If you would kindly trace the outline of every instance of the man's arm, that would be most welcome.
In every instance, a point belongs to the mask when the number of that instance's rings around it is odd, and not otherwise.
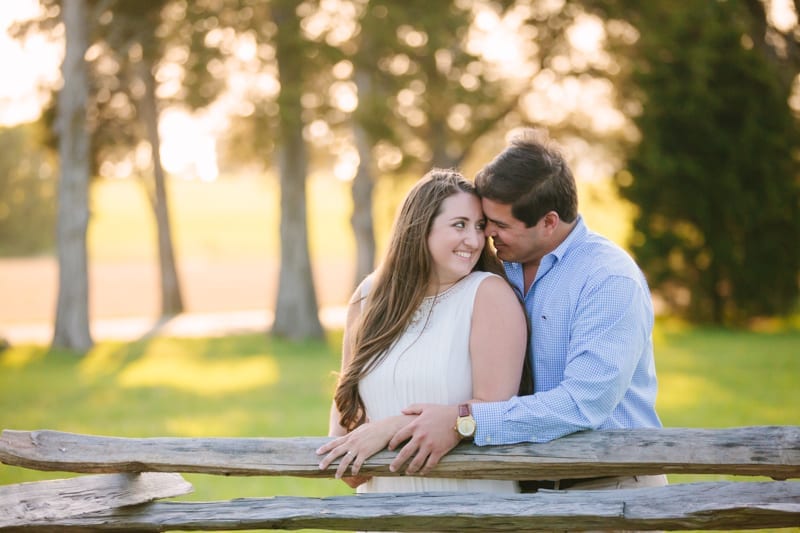
[[[525,442],[546,442],[577,431],[597,428],[607,421],[630,387],[633,374],[650,340],[652,321],[648,295],[637,281],[624,276],[610,276],[601,280],[582,295],[569,331],[570,344],[566,348],[564,374],[561,382],[554,388],[534,395],[514,398],[508,401],[473,405],[473,415],[478,422],[475,443],[479,445]]]
[[[601,281],[581,298],[570,333],[570,343],[566,350],[566,363],[563,382],[551,390],[498,402],[473,403],[472,411],[477,423],[475,444],[482,445],[524,442],[546,442],[577,431],[597,428],[610,417],[628,389],[640,355],[650,341],[652,318],[648,295],[636,281],[626,277],[612,276]],[[420,429],[404,428],[390,441],[390,448],[396,447],[404,440],[422,435],[426,442],[444,442],[447,437],[446,426],[455,414],[455,406],[415,405],[404,412],[420,415],[416,421]],[[397,471],[414,451],[402,449],[391,466]],[[454,444],[441,455],[453,448]]]

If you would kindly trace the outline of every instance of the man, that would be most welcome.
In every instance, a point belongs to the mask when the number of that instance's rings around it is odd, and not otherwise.
[[[503,260],[510,281],[523,301],[530,325],[530,346],[533,362],[534,394],[505,401],[456,406],[426,404],[409,406],[404,413],[419,415],[416,420],[398,432],[388,446],[392,450],[408,439],[390,468],[396,472],[409,460],[406,473],[424,475],[463,438],[473,438],[476,445],[546,442],[574,432],[589,429],[662,427],[654,408],[657,389],[652,340],[653,312],[648,286],[639,268],[626,252],[607,239],[589,230],[578,213],[576,183],[562,155],[534,130],[526,130],[478,174],[475,180],[487,220],[486,235],[492,238],[499,257]],[[665,475],[538,482],[527,488],[611,488],[666,485]]]

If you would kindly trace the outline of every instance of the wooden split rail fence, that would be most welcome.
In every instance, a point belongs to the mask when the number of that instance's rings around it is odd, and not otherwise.
[[[0,462],[32,469],[93,474],[64,479],[0,486],[0,531],[144,531],[273,529],[497,531],[616,529],[664,530],[786,528],[800,527],[800,482],[790,480],[800,477],[800,426],[765,426],[722,429],[669,428],[583,432],[542,444],[479,447],[464,443],[447,455],[429,476],[505,479],[557,479],[623,475],[672,474],[724,474],[773,478],[765,481],[745,480],[672,484],[665,487],[616,490],[543,490],[533,494],[487,494],[423,493],[351,495],[322,498],[298,497],[265,497],[206,502],[154,501],[189,493],[192,487],[178,473],[203,473],[220,475],[330,477],[333,470],[320,472],[315,450],[326,438],[125,438],[82,435],[50,431],[4,431],[0,437]],[[386,476],[394,453],[385,451],[372,458],[362,469],[364,474]]]

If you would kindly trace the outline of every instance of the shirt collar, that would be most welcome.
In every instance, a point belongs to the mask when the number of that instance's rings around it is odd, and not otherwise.
[[[562,258],[574,244],[583,241],[588,232],[588,229],[581,215],[577,215],[576,224],[561,244],[546,256],[554,256],[555,260],[560,261]]]

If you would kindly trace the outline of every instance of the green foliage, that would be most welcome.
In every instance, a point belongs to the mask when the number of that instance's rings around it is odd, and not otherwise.
[[[218,25],[218,17],[200,2],[187,3],[168,0],[145,0],[137,2],[115,0],[102,4],[97,20],[92,25],[94,46],[100,51],[89,63],[92,91],[92,106],[89,112],[93,120],[92,142],[94,173],[105,163],[126,159],[141,140],[154,141],[148,137],[143,119],[143,108],[146,95],[143,84],[148,77],[145,71],[150,70],[155,76],[159,67],[169,64],[183,72],[181,83],[158,95],[158,106],[171,105],[193,110],[209,106],[224,88],[224,80],[213,75],[207,66],[221,57],[219,48],[205,44],[208,33]]]
[[[399,9],[395,2],[382,0],[369,3],[359,21],[361,30],[357,38],[358,46],[352,58],[358,72],[371,78],[368,91],[359,94],[359,107],[354,116],[375,142],[382,140],[404,148],[402,172],[410,167],[426,169],[432,166],[459,167],[478,140],[517,108],[521,90],[495,74],[485,60],[469,49],[467,36],[474,16],[469,5],[457,2],[407,1]],[[498,3],[492,7],[499,11],[508,6]],[[406,148],[414,145],[420,147],[412,150]]]
[[[56,206],[55,208],[56,180],[50,154],[40,146],[37,140],[37,123],[11,128],[0,128],[0,143],[3,147],[0,157],[0,256],[27,255],[51,250],[54,243]]]
[[[676,311],[696,321],[737,324],[756,316],[782,315],[791,312],[798,301],[800,261],[800,192],[796,154],[800,142],[798,123],[788,105],[789,90],[774,66],[762,55],[737,20],[748,17],[738,1],[689,3],[658,8],[651,4],[642,9],[637,20],[640,35],[632,79],[644,110],[635,120],[642,137],[628,161],[629,169],[618,176],[621,194],[639,207],[632,248],[653,286]]]

